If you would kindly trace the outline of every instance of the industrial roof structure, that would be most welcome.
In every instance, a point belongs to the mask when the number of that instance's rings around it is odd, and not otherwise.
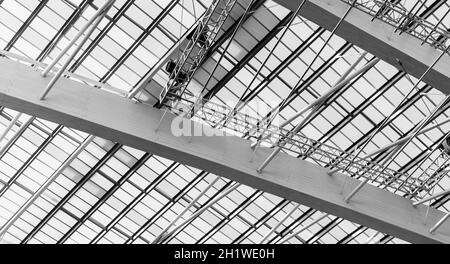
[[[450,3],[444,0],[68,0],[0,0],[0,243],[220,243],[326,244],[343,243],[450,243],[449,199],[450,119]],[[184,126],[203,127],[202,135],[174,135],[174,124],[180,116]]]

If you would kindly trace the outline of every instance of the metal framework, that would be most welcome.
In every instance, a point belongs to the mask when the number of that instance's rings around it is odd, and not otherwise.
[[[198,59],[188,80],[176,94],[176,108],[169,99],[162,105],[171,111],[251,140],[256,145],[261,144],[331,169],[338,169],[350,176],[411,199],[414,204],[426,203],[447,213],[448,188],[447,184],[449,156],[439,147],[448,135],[448,105],[436,106],[445,97],[433,88],[369,56],[360,59],[367,68],[351,68],[364,51],[334,36],[321,27],[273,4],[244,1],[192,1],[192,5],[174,0],[163,6],[149,1],[153,8],[128,1],[124,4],[113,1],[83,0],[77,7],[68,1],[57,7],[50,1],[3,1],[0,5],[0,35],[1,55],[33,66],[37,70],[55,68],[56,76],[50,87],[60,78],[69,78],[126,97],[137,87],[131,98],[159,97],[161,90],[152,91],[149,86],[139,87],[139,83],[148,83],[147,73],[152,72],[151,83],[160,85],[165,92],[174,87],[170,77],[159,67],[164,65],[164,52],[182,41],[167,21],[175,21],[199,33],[210,8],[220,2],[220,23],[211,28],[209,45],[201,48],[193,40],[191,54],[202,54]],[[313,209],[234,183],[211,174],[87,135],[37,118],[1,108],[0,143],[0,236],[13,243],[166,243],[170,242],[269,243],[396,243],[400,240],[331,215],[325,215]],[[410,5],[403,5],[398,1],[358,1],[353,6],[397,28],[396,34],[409,34],[441,51],[443,56],[448,56],[449,5],[444,1],[415,1]],[[271,97],[284,103],[262,115],[253,113],[251,103]],[[49,12],[64,22],[58,25],[47,22],[54,32],[49,35],[40,32],[38,24]],[[298,113],[317,100],[321,102],[302,122]],[[14,16],[13,8],[23,8],[28,17],[24,21]],[[200,97],[191,93],[196,82],[206,88]],[[69,50],[73,56],[67,57],[64,48],[72,39],[76,49]],[[276,114],[285,122],[280,127],[269,122]],[[38,33],[43,45],[36,45],[29,29]],[[337,90],[331,89],[349,74],[353,74]],[[434,233],[447,218],[447,214],[430,230]],[[53,157],[52,151],[62,148],[64,155]],[[355,149],[366,144],[367,149],[358,154]],[[399,104],[396,93],[407,99]],[[93,25],[89,32],[83,30],[83,25]],[[309,233],[312,225],[318,226],[317,232]],[[194,115],[190,109],[202,105]],[[184,13],[184,20],[179,17],[179,7]],[[59,14],[58,7],[68,9]],[[383,109],[381,101],[390,106]],[[295,71],[306,74],[299,77]]]
[[[207,9],[203,17],[193,32],[193,34],[183,51],[176,61],[175,67],[169,78],[170,80],[166,87],[160,94],[160,104],[165,104],[168,98],[175,106],[177,100],[181,99],[196,71],[203,61],[207,52],[212,45],[223,24],[228,17],[237,0],[228,0],[224,1],[220,0],[215,0]]]
[[[355,7],[373,16],[374,19],[379,19],[396,27],[398,31],[407,33],[421,40],[422,44],[426,43],[440,50],[448,52],[450,33],[449,28],[443,22],[447,17],[450,11],[447,10],[435,23],[428,21],[424,15],[431,13],[447,2],[445,1],[435,1],[426,9],[427,1],[416,1],[414,5],[410,9],[406,8],[396,1],[384,0],[385,1],[380,0],[370,1],[358,0]],[[342,1],[350,4],[354,1],[348,0],[342,0]],[[423,13],[419,14],[421,10]]]

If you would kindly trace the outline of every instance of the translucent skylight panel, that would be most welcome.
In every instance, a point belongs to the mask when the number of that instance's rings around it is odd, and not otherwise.
[[[101,244],[123,244],[127,238],[118,232],[114,230],[112,230],[108,232],[103,239],[98,242]]]
[[[171,33],[169,28],[155,28],[136,49],[130,49],[143,31],[169,2],[136,1],[109,29],[98,46],[88,49],[94,38],[100,34],[98,29],[82,50],[83,56],[77,57],[82,65],[73,67],[76,72],[98,80],[105,77],[105,81],[124,90],[130,90],[158,61],[174,43],[179,34],[179,30]],[[374,95],[397,70],[380,61],[375,68],[370,70],[311,121],[302,131],[312,138],[330,139],[328,143],[344,149],[356,142],[393,110],[413,84],[404,78],[395,88],[388,89],[375,105],[368,106],[367,98]],[[205,213],[170,242],[194,241],[208,233],[204,240],[217,242],[232,241],[249,227],[245,220],[255,221],[250,215],[262,215],[275,205],[271,203],[255,207],[248,206],[230,221],[226,220],[224,226],[213,230],[212,225],[202,229],[209,223],[216,223],[243,201],[242,194],[234,193]],[[264,3],[270,9],[260,9],[249,21],[260,25],[265,31],[255,33],[253,26],[239,30],[237,37],[211,82],[211,88],[253,48],[256,43],[287,14],[287,10],[273,3]],[[114,182],[120,179],[139,158],[116,153],[115,157],[109,159],[97,174],[80,189],[81,199],[67,205],[72,214],[81,216],[96,200],[101,198]],[[102,213],[93,214],[106,226],[127,204],[118,201],[123,199],[130,203],[172,163],[165,161],[161,163],[152,157],[120,190],[111,206],[104,204]],[[56,16],[58,22],[47,24],[48,34],[37,31],[44,22],[36,19],[19,39],[12,51],[19,51],[33,58],[38,57],[50,40],[62,26],[62,22],[74,11],[73,7],[65,7],[62,15],[52,11],[63,8],[49,5],[52,10],[43,9],[37,18]],[[316,79],[281,113],[284,118],[290,117],[327,90],[359,55],[351,48]],[[91,148],[72,163],[73,168],[67,169],[44,196],[56,204],[106,153],[112,147],[112,143],[103,145],[96,140],[96,149]],[[252,100],[279,101],[287,96],[323,43],[323,38],[312,45],[313,50],[307,50],[294,62]],[[163,176],[164,180],[155,184],[151,194],[164,201],[159,208],[172,207],[159,218],[169,220],[187,203],[184,199],[177,203],[168,201],[197,176],[186,167],[180,165],[176,170]],[[214,100],[227,102],[233,107],[274,44],[274,39],[218,93]],[[297,19],[283,40],[281,45],[260,72],[266,76],[305,39],[318,27],[310,22],[305,23]],[[399,137],[425,116],[424,104],[419,101],[398,117],[368,148],[388,143]],[[69,142],[58,135],[35,162],[40,164],[49,159],[48,168],[38,167],[29,169],[27,178],[30,182],[33,174],[44,172],[48,176],[63,160],[55,152],[70,154],[82,140]],[[123,242],[148,220],[147,216],[155,214],[148,211],[154,204],[146,205],[139,203],[141,212],[128,215],[115,226],[100,242]],[[19,140],[4,157],[12,160],[32,154],[41,143],[33,135],[25,142]],[[103,227],[91,223],[89,227],[84,224],[66,241],[76,243],[89,242]],[[335,36],[312,67],[315,71],[345,43]],[[408,162],[423,150],[422,142],[414,142],[394,164]],[[38,233],[34,240],[48,240],[48,235],[58,237],[67,230],[52,222],[56,230],[45,228],[45,234]],[[310,233],[313,242],[335,242],[345,235],[341,232],[332,232],[319,238]],[[136,242],[151,242],[161,230],[151,225]],[[53,58],[84,23],[78,23],[50,54]],[[190,5],[185,5],[186,24],[193,23],[193,18],[199,16],[198,9],[194,11]],[[184,196],[191,199],[205,188],[206,182],[202,181]],[[220,180],[200,201],[204,203],[226,183]],[[13,35],[9,35],[0,17],[0,31],[5,30],[0,43],[5,45]],[[171,14],[171,21],[182,19],[179,3]],[[16,169],[6,165],[3,172],[14,174],[21,162],[16,160],[12,162]],[[204,83],[212,67],[211,63],[197,78]],[[18,192],[27,193],[25,184],[18,180],[19,185],[11,185]],[[118,9],[123,7],[126,1],[118,1],[109,15],[117,14]],[[55,127],[42,132],[37,127],[35,133],[44,139]],[[84,21],[95,11],[90,6],[83,16]],[[353,110],[357,113],[364,113],[351,117],[346,116]],[[258,116],[251,107],[246,107],[253,115]],[[17,237],[23,237],[22,231],[17,230]],[[428,140],[432,142],[438,135],[432,135]],[[217,61],[219,53],[215,53],[213,62]],[[116,64],[116,68],[108,75],[108,71]],[[42,175],[33,180],[42,182]],[[297,119],[288,128],[292,127],[301,119]],[[262,80],[260,75],[253,86]],[[109,22],[105,20],[102,24],[102,28]],[[338,124],[345,129],[334,128]],[[22,6],[32,2],[23,1]],[[388,104],[391,108],[379,107]],[[17,18],[19,25],[24,21]],[[435,108],[428,101],[430,109]],[[356,68],[362,67],[366,60]],[[240,11],[244,8],[240,2]],[[97,6],[101,1],[94,1]],[[0,12],[4,10],[3,3]],[[312,70],[306,76],[311,76]]]
[[[105,201],[105,203],[93,214],[92,219],[93,219],[99,222],[104,225],[108,225],[111,220],[118,215],[120,211],[124,209],[126,205],[121,201],[113,195]]]
[[[95,238],[95,235],[99,232],[100,228],[101,227],[99,227],[90,221],[86,221],[86,224],[80,227],[75,234],[79,234],[78,236],[74,235],[70,238],[74,239],[75,236],[79,238],[81,234],[86,238],[82,241],[76,241],[79,243],[88,243]]]
[[[160,14],[162,10],[158,5],[151,1],[139,0],[138,0],[127,10],[126,14],[132,16],[133,23],[135,23],[141,27],[142,28],[146,28],[156,17],[156,16]]]
[[[7,0],[2,2],[2,7],[8,10],[10,10],[10,12],[14,14],[14,16],[18,18],[19,20],[24,21],[28,18],[32,11],[38,3],[38,1],[19,1]]]

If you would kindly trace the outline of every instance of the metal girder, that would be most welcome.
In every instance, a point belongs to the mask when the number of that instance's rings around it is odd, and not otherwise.
[[[133,234],[130,238],[125,241],[125,243],[129,244],[133,243],[137,238],[145,240],[148,244],[152,243],[152,240],[148,240],[143,238],[142,234],[158,221],[162,218],[164,218],[164,216],[168,211],[173,210],[175,206],[183,202],[187,203],[191,203],[190,199],[185,196],[201,182],[206,181],[206,177],[209,175],[206,171],[202,171],[191,181],[186,185],[171,199],[152,216],[135,232]],[[164,175],[167,176],[178,168],[184,166],[175,162],[174,165],[174,169]],[[199,205],[195,204],[192,208],[195,208]],[[161,232],[160,236],[166,232]],[[156,189],[151,188],[153,192]],[[221,191],[219,189],[218,193]],[[219,177],[213,176],[217,178]],[[170,223],[167,225],[171,225]]]
[[[42,0],[35,9],[27,19],[17,31],[15,34],[4,48],[4,50],[9,51],[15,44],[20,38],[24,32],[30,25],[42,10],[47,4],[49,0]]]
[[[188,42],[186,36],[192,33],[196,29],[195,24],[185,32],[183,36],[181,36],[179,40],[171,47],[159,61],[146,73],[130,92],[128,96],[129,99],[132,99],[137,96],[139,92],[148,86],[158,71],[163,68],[170,59],[176,57],[180,49],[185,46]],[[158,85],[158,87],[154,93],[158,94],[162,91],[163,87]]]
[[[43,194],[56,179],[70,164],[93,140],[96,137],[90,136],[82,143],[78,147],[65,161],[46,181],[45,183],[40,186],[38,190],[34,193],[32,195],[20,209],[1,227],[0,232],[0,237],[4,235],[12,225],[13,226],[16,222],[42,194]]]
[[[133,4],[136,0],[131,0],[126,2],[115,12],[113,17],[109,17],[106,13],[105,16],[107,22],[105,26],[95,37],[89,44],[79,55],[76,60],[75,59],[69,68],[69,72],[74,72],[84,61],[98,45],[101,41],[116,24],[119,19],[124,16],[126,12]]]
[[[312,61],[308,65],[308,66],[301,76],[294,89],[290,91],[287,97],[284,98],[276,109],[276,113],[279,113],[280,109],[286,105],[286,103],[296,91],[298,86],[302,83],[304,78],[312,67],[317,59],[319,58],[321,53],[334,35],[340,26],[354,6],[356,0],[354,0],[352,5],[348,7],[344,14],[341,17],[338,22],[334,27],[330,35],[326,39],[324,43],[319,50],[315,55]],[[281,150],[278,146],[258,168],[258,172],[261,172],[270,162]],[[303,126],[304,121],[299,123],[293,131],[293,134],[297,134]],[[276,115],[274,115],[268,120],[270,124]],[[308,120],[310,116],[308,116],[304,119]],[[258,144],[260,143],[258,139]],[[284,139],[284,136],[281,137]]]
[[[78,190],[80,190],[85,183],[88,182],[91,177],[93,177],[97,170],[103,166],[123,145],[117,143],[108,151],[107,155],[103,156],[88,173],[78,182],[75,185],[58,203],[33,229],[33,230],[29,232],[25,238],[21,242],[21,244],[25,244],[29,242],[31,238],[36,235],[61,208],[76,194]]]
[[[138,96],[139,92],[144,90],[149,89],[156,95],[159,95],[164,88],[156,82],[152,82],[153,77],[157,74],[170,59],[174,59],[178,54],[180,49],[187,44],[186,36],[192,33],[196,29],[196,24],[193,24],[185,33],[156,64],[146,73],[130,92],[128,98],[132,99]],[[210,57],[213,53],[217,51],[223,43],[225,43],[236,29],[239,24],[239,20],[243,19],[246,21],[257,9],[263,5],[264,0],[256,0],[252,5],[250,9],[252,11],[236,20],[234,24],[231,26],[217,38],[217,41],[215,41],[207,52],[205,56],[206,58]],[[159,99],[155,95],[155,100]],[[156,101],[152,103],[156,104]]]
[[[116,0],[109,0],[103,4],[85,24],[82,28],[63,50],[56,57],[43,71],[41,74],[45,78],[53,68],[72,47],[76,47],[74,49],[66,60],[61,67],[53,77],[46,88],[44,90],[40,98],[44,100],[46,96],[50,91],[59,78],[60,78],[79,51],[89,38],[91,34],[95,31],[100,23],[114,4]],[[74,46],[76,41],[81,38],[82,38],[78,46]]]
[[[393,33],[396,29],[395,27],[379,20],[372,21],[372,16],[356,8],[354,8],[349,14],[339,30],[336,31],[336,35],[360,47],[390,64],[418,78],[422,75],[422,74],[440,53],[440,51],[428,45],[421,45],[422,41],[408,34],[403,34]],[[331,30],[348,7],[348,4],[341,1],[329,0],[310,0],[305,4],[300,13],[301,16],[329,30]],[[450,56],[446,55],[441,60],[427,75],[423,80],[430,85],[438,89],[446,94],[450,94],[450,88],[448,84],[450,76]],[[295,10],[297,6],[297,1],[287,0],[274,0],[279,4],[291,10]],[[398,60],[402,63],[404,68],[399,65]]]
[[[290,201],[283,199],[278,203],[270,210],[261,217],[260,217],[258,221],[251,225],[236,238],[236,239],[232,241],[232,244],[237,244],[241,243],[246,239],[244,238],[248,237],[255,232],[256,232],[256,230],[262,226],[267,226],[265,227],[270,228],[270,226],[267,222],[284,208],[288,205],[289,205]]]
[[[169,113],[160,125],[159,130],[155,132],[156,125],[163,113],[159,110],[134,103],[124,98],[66,79],[61,79],[52,95],[45,101],[39,101],[39,92],[47,84],[36,71],[25,65],[4,59],[0,59],[0,104],[18,111],[28,113],[114,141],[217,174],[253,187],[381,231],[411,242],[422,243],[450,242],[450,223],[446,222],[431,235],[427,230],[445,215],[440,211],[421,205],[414,207],[410,200],[370,185],[364,186],[357,198],[348,204],[342,202],[343,194],[358,185],[359,181],[338,173],[328,177],[327,169],[284,154],[278,155],[261,175],[256,172],[256,167],[269,153],[269,149],[261,148],[251,164],[249,160],[253,153],[249,141],[233,136],[219,136],[175,137],[171,131],[171,124],[175,117]],[[185,119],[186,123],[197,129],[202,128],[204,132],[210,135],[219,131]],[[423,218],[428,209],[428,218]]]

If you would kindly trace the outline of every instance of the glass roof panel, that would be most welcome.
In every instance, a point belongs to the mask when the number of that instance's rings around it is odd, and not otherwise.
[[[235,184],[224,178],[97,137],[83,149],[78,149],[90,136],[79,131],[23,114],[8,131],[8,126],[18,113],[2,107],[0,114],[0,133],[7,132],[0,142],[0,227],[25,208],[2,238],[9,243],[153,243],[169,225],[186,224],[167,239],[165,243],[259,243],[285,215],[292,213],[265,241],[271,243],[279,243],[290,234],[301,231],[285,243],[366,243],[373,236],[372,242],[400,243],[404,241],[331,215],[315,223],[324,213],[311,208],[297,204],[242,184],[208,208],[191,222],[188,217]],[[319,98],[341,81],[347,70],[364,55],[351,74],[373,60],[374,56],[335,35],[324,45],[331,33],[302,17],[296,17],[282,35],[292,12],[272,1],[261,1],[237,30],[234,39],[230,37],[249,3],[249,0],[238,0],[215,40],[214,48],[196,72],[187,90],[195,93],[204,88],[210,101],[232,109],[242,102],[241,112],[260,121],[286,98],[287,102],[279,112],[280,123],[287,120]],[[69,65],[68,71],[91,81],[69,76],[98,88],[128,93],[153,71],[155,75],[139,96],[158,99],[158,86],[165,87],[169,77],[164,67],[158,68],[167,53],[180,54],[178,46],[186,32],[194,27],[212,1],[152,1],[117,1]],[[346,152],[368,139],[371,132],[377,129],[412,89],[408,99],[361,152],[362,156],[408,135],[444,99],[444,94],[424,83],[413,87],[417,79],[382,61],[377,62],[331,95],[304,124],[299,134]],[[38,1],[0,0],[0,45],[2,50],[20,55],[38,63],[50,63],[79,31],[104,0],[64,1],[60,0]],[[414,179],[430,172],[430,167],[445,164],[437,144],[448,133],[450,124],[446,124],[414,138],[394,159],[388,161],[387,168],[410,175]],[[440,29],[450,28],[450,15],[440,21],[450,7],[446,1],[419,1],[414,10],[414,1],[402,1],[401,9],[417,11],[424,20]],[[421,195],[448,189],[450,184],[446,171],[430,190],[424,190]],[[428,127],[449,117],[447,104]],[[307,114],[292,119],[285,128],[292,131]],[[311,157],[299,156],[296,151],[282,150],[287,153],[323,166],[319,161]],[[50,183],[34,202],[25,207],[28,201],[46,183]],[[375,186],[403,195],[395,186],[382,186],[372,181]],[[432,205],[446,212],[449,205],[446,200]],[[410,34],[417,36],[424,29],[416,25]],[[386,154],[374,158],[375,162],[385,162]],[[188,206],[187,210],[177,222],[172,223]],[[264,109],[255,109],[258,103],[265,104]],[[243,136],[242,131],[233,131],[238,136]],[[61,62],[69,58],[65,53]]]

